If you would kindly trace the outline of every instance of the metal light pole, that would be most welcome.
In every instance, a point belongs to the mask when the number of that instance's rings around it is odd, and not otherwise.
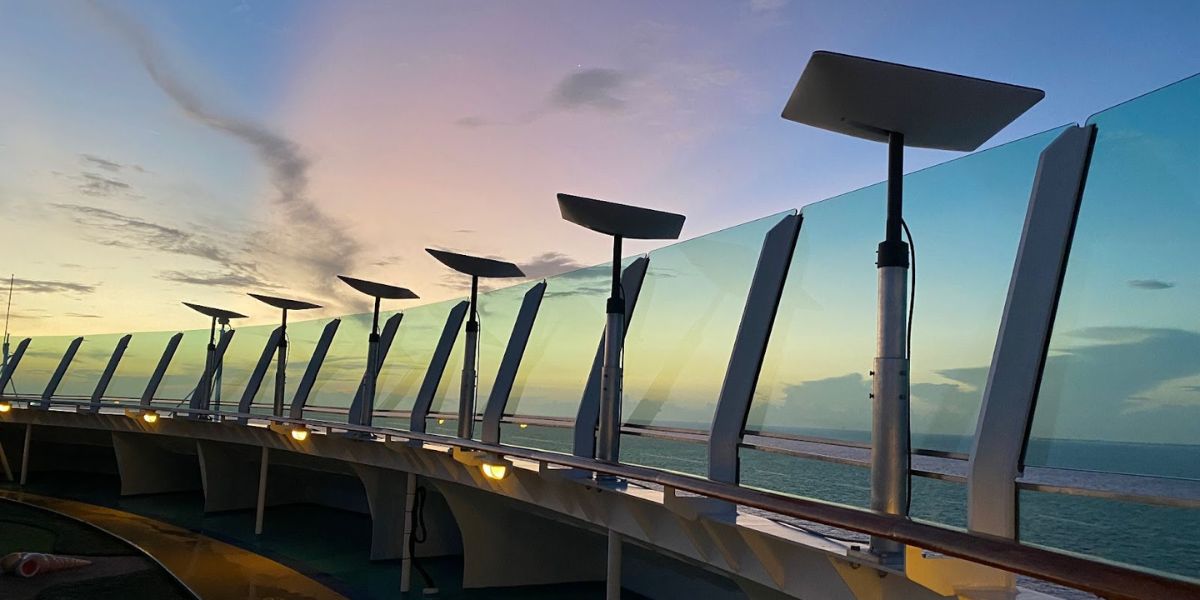
[[[214,372],[218,367],[216,357],[216,331],[218,323],[222,326],[222,332],[231,319],[246,318],[246,316],[232,311],[187,302],[183,302],[184,305],[210,318],[210,337],[207,345],[203,377],[194,394],[196,398],[195,405],[199,409],[208,410],[213,387]],[[219,410],[219,402],[216,410]]]
[[[281,310],[281,317],[280,334],[277,349],[277,364],[275,382],[273,409],[273,416],[282,417],[284,413],[284,399],[286,382],[287,330],[287,316],[289,310],[304,310],[321,308],[320,305],[298,300],[281,298],[250,293],[251,297]]]
[[[471,276],[471,288],[464,353],[464,360],[460,393],[458,436],[465,439],[472,439],[477,393],[477,368],[480,325],[478,319],[478,283],[480,278],[504,278],[523,277],[524,274],[518,266],[508,262],[428,248],[428,253],[451,269]]]
[[[903,240],[903,154],[905,146],[972,152],[1045,96],[1041,90],[824,51],[813,54],[781,116],[785,119],[847,135],[888,144],[887,209],[884,240],[878,245],[877,343],[872,375],[871,509],[889,514],[908,515],[910,472],[910,407],[909,384],[910,358],[908,312],[909,245]],[[897,563],[903,561],[904,544],[881,538],[872,538],[871,551],[886,562]]]
[[[371,333],[369,334],[367,371],[364,385],[361,424],[368,425],[372,422],[373,410],[376,394],[376,385],[380,367],[380,352],[379,317],[381,305],[381,299],[418,299],[417,295],[408,289],[390,285],[339,275],[341,280],[356,290],[374,298],[374,306]]]
[[[608,462],[619,463],[623,381],[623,348],[625,333],[625,304],[620,284],[622,244],[623,239],[677,239],[686,218],[682,215],[559,193],[557,197],[561,215],[567,221],[613,237],[611,291],[607,301],[597,445],[597,458]]]

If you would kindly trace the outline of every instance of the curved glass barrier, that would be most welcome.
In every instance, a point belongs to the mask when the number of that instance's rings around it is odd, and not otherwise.
[[[788,213],[781,213],[675,244],[652,251],[632,323],[625,340],[623,410],[625,422],[637,425],[709,430],[765,234]]]
[[[140,400],[169,340],[176,332],[142,332],[134,333],[106,391],[106,398]]]
[[[404,315],[390,350],[380,372],[376,410],[411,410],[427,372],[451,310],[462,300],[453,299],[434,304],[419,306],[404,310]],[[431,406],[437,406],[447,392],[447,380],[453,371],[461,368],[461,353],[462,333],[460,329],[454,349],[451,354]],[[360,353],[363,357],[360,362],[365,368],[366,338],[364,333]],[[402,427],[407,428],[409,423],[405,418]]]
[[[955,452],[969,451],[1040,152],[1058,135],[1055,129],[904,176],[906,218],[915,239],[917,285],[912,340],[911,407],[913,446]],[[749,430],[867,442],[870,430],[870,370],[875,351],[876,280],[875,249],[882,236],[885,194],[884,184],[878,184],[802,208],[804,219],[747,426]]]
[[[611,265],[597,265],[548,278],[546,291],[506,408],[506,414],[533,415],[574,419],[603,333],[605,301],[609,293]],[[638,317],[636,310],[632,322],[637,323]]]
[[[1200,280],[1196,223],[1200,222],[1200,104],[1200,75],[1096,114],[1088,122],[1097,125],[1097,136],[1063,286],[1025,458],[1027,464],[1200,479],[1200,348],[1200,313],[1196,303]]]
[[[32,338],[4,393],[36,398],[42,394],[70,344],[78,336],[47,336]],[[80,345],[79,353],[83,353],[83,345]],[[67,376],[72,372],[68,367]],[[12,346],[16,346],[15,341]]]
[[[122,335],[104,334],[86,336],[79,348],[71,364],[56,391],[56,397],[72,397],[80,399],[89,399],[110,359],[113,351]],[[24,368],[19,366],[18,373],[24,372]]]

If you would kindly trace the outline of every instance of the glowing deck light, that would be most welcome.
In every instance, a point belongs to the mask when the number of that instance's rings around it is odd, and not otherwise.
[[[509,470],[509,463],[502,459],[489,458],[480,463],[480,468],[483,475],[489,479],[499,481],[507,477]]]
[[[149,424],[156,423],[159,417],[158,412],[151,410],[147,410],[142,412],[141,416],[142,420]]]
[[[0,401],[0,413],[5,413],[10,412],[12,406],[10,402],[6,401]]]
[[[526,429],[528,426],[528,424],[526,423],[520,423],[519,426],[520,429]]]
[[[437,422],[438,425],[444,425],[445,423],[445,419],[438,419]]]
[[[291,430],[290,433],[291,436],[294,440],[302,442],[306,440],[309,436],[309,432],[307,428],[303,427],[296,427]]]

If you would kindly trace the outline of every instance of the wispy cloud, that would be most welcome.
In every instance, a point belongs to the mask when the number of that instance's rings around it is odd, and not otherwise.
[[[77,188],[79,192],[89,196],[98,197],[110,197],[114,195],[125,193],[131,190],[131,186],[124,182],[114,178],[88,172],[84,172],[75,178],[77,182]]]
[[[113,173],[118,173],[127,169],[138,172],[145,172],[144,168],[136,164],[127,164],[90,154],[84,153],[79,155],[80,159],[88,166],[101,169]]]
[[[1155,279],[1140,279],[1127,281],[1129,286],[1136,289],[1151,290],[1161,290],[1175,287],[1176,283]]]
[[[95,291],[96,285],[73,282],[45,280],[13,279],[13,292],[57,294],[62,293],[89,294]]]
[[[198,272],[190,273],[179,271],[163,271],[156,276],[159,280],[209,287],[224,287],[240,289],[251,289],[274,288],[274,286],[252,273],[246,272]]]
[[[215,242],[206,237],[177,228],[156,223],[103,208],[84,205],[58,203],[51,205],[65,212],[79,225],[97,235],[93,240],[105,245],[143,249],[197,257],[224,264],[234,263],[233,257]]]
[[[101,17],[134,51],[149,77],[187,116],[208,127],[249,145],[271,173],[271,181],[276,191],[275,206],[281,211],[275,216],[281,227],[252,236],[255,249],[290,263],[303,284],[328,296],[336,295],[333,282],[335,274],[353,271],[361,250],[360,244],[348,234],[343,224],[320,209],[307,195],[309,161],[293,141],[260,125],[222,112],[173,70],[166,54],[146,29],[130,16],[99,1],[93,0],[90,4]]]

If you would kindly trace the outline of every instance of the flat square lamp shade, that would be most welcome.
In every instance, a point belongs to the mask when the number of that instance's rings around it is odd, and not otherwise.
[[[369,296],[386,299],[416,299],[420,297],[410,290],[406,288],[339,275],[338,278],[356,290]]]
[[[451,269],[470,275],[482,278],[504,278],[523,277],[524,273],[518,266],[512,263],[493,259],[466,255],[442,250],[427,248],[426,251],[436,259]]]
[[[864,139],[886,142],[891,131],[904,134],[904,146],[960,151],[973,151],[1042,99],[1045,92],[1037,89],[819,50],[813,54],[782,113],[784,119]]]
[[[557,197],[563,219],[599,233],[631,239],[678,239],[685,220],[683,215],[639,207],[615,203],[561,193]]]
[[[249,295],[254,298],[271,306],[286,310],[304,310],[308,309],[321,308],[321,306],[313,303],[297,300],[250,293]]]
[[[213,318],[222,319],[246,318],[246,315],[218,308],[210,307],[187,302],[183,302],[184,305],[202,314]]]

